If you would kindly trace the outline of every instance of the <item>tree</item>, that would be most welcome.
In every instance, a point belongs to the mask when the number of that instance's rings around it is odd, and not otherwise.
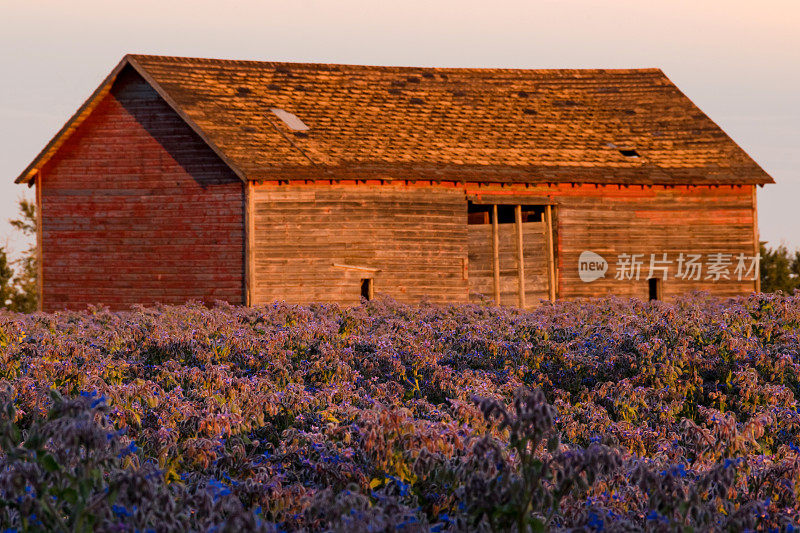
[[[19,218],[10,220],[10,224],[26,237],[34,242],[15,263],[16,272],[9,266],[5,250],[0,250],[0,306],[5,307],[13,311],[28,313],[36,311],[38,304],[38,257],[36,244],[37,222],[36,207],[34,203],[26,199],[21,199],[19,203]]]
[[[766,293],[780,291],[791,295],[795,289],[800,289],[800,249],[792,254],[785,246],[781,245],[773,249],[767,247],[765,243],[761,241],[760,246],[761,259],[760,264],[761,291]]]
[[[7,255],[4,248],[0,247],[0,307],[4,307],[12,303],[12,297],[16,292],[11,282],[14,274],[13,270],[8,263]]]

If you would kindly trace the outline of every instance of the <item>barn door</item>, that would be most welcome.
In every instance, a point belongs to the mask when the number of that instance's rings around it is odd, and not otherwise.
[[[499,305],[510,305],[529,308],[538,305],[540,300],[553,298],[549,264],[547,210],[546,206],[504,205],[480,205],[470,203],[468,217],[469,259],[469,277],[470,299],[474,302],[489,298]]]

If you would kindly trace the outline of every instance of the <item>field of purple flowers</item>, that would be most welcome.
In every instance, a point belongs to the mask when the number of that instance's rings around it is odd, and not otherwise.
[[[581,529],[586,531],[793,530],[800,518],[800,297],[766,295],[723,301],[697,296],[672,304],[617,300],[548,304],[534,312],[476,306],[408,306],[377,300],[356,308],[276,305],[258,308],[184,306],[151,308],[115,313],[97,309],[82,313],[0,315],[0,525],[4,529],[66,531],[298,531],[531,531]]]

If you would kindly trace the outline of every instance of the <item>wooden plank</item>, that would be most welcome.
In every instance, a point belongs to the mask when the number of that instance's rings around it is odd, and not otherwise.
[[[382,269],[369,267],[352,265],[334,263],[332,266],[336,268],[347,270],[351,270],[369,273],[374,273],[378,272]]]
[[[365,283],[367,284],[367,300],[373,300],[374,298],[374,279],[370,277],[363,280],[362,279],[362,284]]]
[[[554,199],[547,196],[518,194],[477,193],[475,194],[467,194],[467,199],[475,203],[480,204],[509,205],[531,205],[538,206],[555,204]]]
[[[469,293],[471,301],[478,301],[477,294],[488,295],[493,293],[493,275],[491,241],[491,224],[480,224],[476,225],[468,225],[468,245]]]
[[[492,264],[493,276],[493,294],[496,305],[501,305],[500,294],[500,274],[499,251],[499,244],[498,211],[496,203],[492,210],[492,252],[493,260]]]
[[[554,262],[554,256],[552,214],[552,209],[550,205],[545,206],[545,221],[547,249],[548,280],[549,290],[549,298],[551,302],[556,300],[556,276]]]
[[[539,304],[539,299],[547,297],[547,264],[542,222],[522,222],[521,227],[522,233],[525,307],[528,308]],[[470,301],[479,301],[478,295],[494,296],[494,253],[492,245],[493,227],[490,219],[487,224],[468,225],[468,248]],[[498,224],[498,246],[500,301],[501,305],[519,305],[519,241],[516,224]]]
[[[756,253],[757,209],[752,186],[731,186],[709,187],[674,186],[633,187],[596,185],[539,184],[524,188],[512,186],[483,186],[467,183],[467,194],[492,194],[510,196],[528,194],[554,198],[559,210],[550,209],[550,236],[543,232],[543,238],[551,238],[544,248],[546,258],[552,245],[553,261],[552,283],[556,298],[596,297],[611,294],[623,297],[647,298],[647,280],[622,281],[614,279],[617,256],[621,253],[641,253],[646,255],[668,253],[673,261],[680,252],[706,255],[715,251],[751,256]],[[749,277],[740,281],[733,279],[713,283],[704,279],[697,281],[682,281],[674,278],[675,266],[674,262],[669,277],[663,284],[664,299],[669,299],[692,290],[705,290],[714,295],[729,296],[752,292],[757,281]],[[609,270],[605,277],[590,283],[581,282],[578,273],[578,258],[582,251],[594,251],[608,260]],[[531,275],[531,238],[524,232],[526,284]],[[505,260],[501,224],[501,271]],[[551,283],[549,265],[545,264],[545,281]],[[649,265],[644,265],[643,278]]]
[[[730,279],[714,282],[707,280],[705,266],[701,280],[680,280],[675,278],[677,253],[702,254],[704,264],[707,254],[717,252],[730,253],[734,259],[740,252],[750,257],[755,251],[755,215],[752,187],[682,188],[671,189],[627,189],[594,191],[578,188],[560,199],[558,210],[558,228],[553,228],[554,242],[558,242],[556,280],[558,298],[596,297],[611,294],[623,297],[648,298],[649,255],[668,253],[672,262],[669,278],[663,281],[662,290],[666,300],[693,290],[704,290],[715,296],[729,296],[753,291],[756,282],[749,278],[738,281],[733,274],[735,259],[730,266]],[[577,267],[579,255],[584,251],[595,251],[608,261],[609,269],[606,276],[587,284],[580,280]],[[615,280],[617,256],[622,253],[642,255],[643,263],[639,280]]]
[[[375,295],[385,294],[399,301],[414,302],[425,296],[437,303],[467,301],[470,280],[465,278],[464,259],[468,254],[468,237],[464,192],[452,187],[418,188],[359,184],[330,186],[327,182],[304,186],[256,185],[256,261],[258,276],[256,303],[264,303],[276,298],[292,302],[330,301],[346,305],[358,304],[361,294],[361,278],[373,277]]]
[[[523,309],[526,307],[525,292],[526,288],[525,279],[525,270],[523,246],[523,240],[522,217],[521,205],[515,205],[515,225],[517,242],[518,278],[518,289],[519,307]]]

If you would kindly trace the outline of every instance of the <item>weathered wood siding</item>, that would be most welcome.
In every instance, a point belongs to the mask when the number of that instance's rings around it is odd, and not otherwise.
[[[492,237],[492,224],[487,224],[468,225],[468,271],[470,300],[474,302],[487,301],[493,301],[493,260]]]
[[[41,172],[43,309],[83,308],[88,304],[104,304],[116,310],[138,303],[183,303],[190,299],[212,302],[217,299],[239,304],[243,302],[244,267],[243,184],[137,73],[123,71],[109,94]]]
[[[647,298],[651,253],[659,260],[665,252],[670,262],[667,278],[662,281],[663,297],[667,299],[695,290],[702,290],[718,296],[730,296],[751,293],[757,285],[751,276],[739,280],[735,271],[739,254],[752,258],[758,251],[753,186],[720,186],[700,187],[560,185],[503,187],[468,184],[467,189],[469,195],[507,195],[522,203],[525,197],[551,199],[554,203],[554,224],[558,298],[594,297],[608,295]],[[585,251],[595,252],[607,260],[609,269],[605,277],[589,283],[581,281],[578,269],[579,255]],[[681,255],[700,254],[703,267],[699,280],[677,280],[677,258]],[[639,279],[615,279],[619,254],[640,254],[642,263]],[[730,261],[727,276],[716,281],[708,277],[709,254],[727,254]]]
[[[527,307],[534,307],[540,304],[542,300],[548,300],[547,252],[545,245],[545,224],[541,222],[522,223],[523,234],[524,252],[523,256],[525,273],[525,299]],[[509,305],[518,305],[514,300],[509,300]]]
[[[647,298],[651,253],[659,260],[665,252],[672,262],[667,279],[663,280],[663,297],[667,299],[695,290],[703,290],[718,296],[732,296],[752,292],[756,286],[752,279],[738,280],[734,272],[738,255],[753,256],[757,247],[754,241],[754,215],[751,186],[735,187],[631,187],[627,188],[582,186],[573,191],[566,189],[559,198],[557,221],[560,275],[559,296],[563,298],[594,296],[609,294]],[[609,261],[609,271],[605,278],[589,283],[581,282],[577,268],[578,259],[582,251],[594,251]],[[640,280],[618,280],[614,278],[618,254],[643,254]],[[700,254],[703,267],[700,280],[677,280],[677,258],[682,254]],[[730,254],[728,278],[716,281],[708,277],[709,254]]]
[[[540,222],[526,222],[522,224],[523,236],[523,254],[526,308],[535,307],[548,298],[547,257],[545,246],[544,224]],[[469,280],[470,300],[474,302],[493,300],[493,273],[492,224],[469,225]],[[516,228],[515,224],[498,224],[498,241],[500,272],[500,305],[519,306],[519,276]]]
[[[300,303],[319,301],[355,304],[360,301],[361,279],[374,278],[374,291],[404,302],[416,302],[423,298],[436,302],[462,302],[467,300],[468,291],[465,270],[467,255],[466,201],[463,190],[455,187],[352,184],[332,184],[322,182],[312,185],[279,185],[266,183],[254,187],[255,234],[254,239],[254,303],[266,303],[278,300]]]

